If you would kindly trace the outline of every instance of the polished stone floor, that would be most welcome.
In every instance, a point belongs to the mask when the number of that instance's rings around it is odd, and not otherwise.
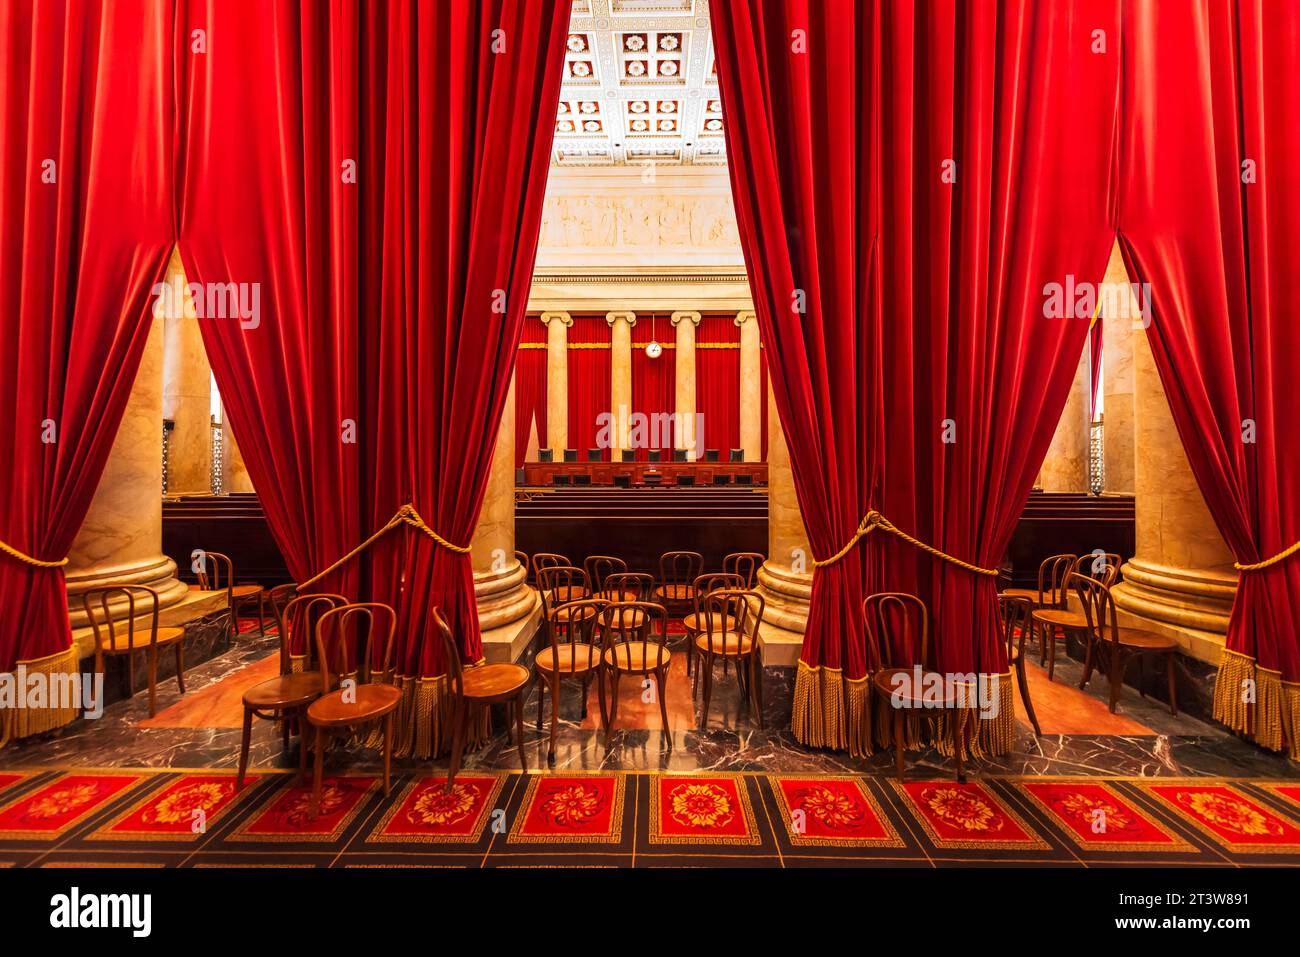
[[[1260,778],[1300,778],[1300,766],[1191,717],[1172,717],[1160,702],[1143,699],[1128,689],[1119,707],[1126,731],[1118,734],[1105,705],[1106,679],[1096,678],[1087,692],[1077,691],[1078,663],[1058,661],[1056,683],[1049,687],[1044,673],[1031,671],[1031,696],[1046,702],[1039,715],[1045,732],[1039,737],[1020,719],[1017,747],[1009,754],[967,762],[972,773],[1137,776],[1236,776]],[[760,731],[751,724],[734,676],[717,674],[707,730],[701,730],[682,661],[675,659],[668,690],[669,729],[665,734],[656,701],[645,701],[646,691],[624,682],[618,725],[605,741],[594,687],[584,720],[579,685],[567,684],[562,692],[555,770],[854,772],[891,773],[893,756],[887,752],[856,760],[845,753],[806,749],[787,731]],[[274,672],[275,637],[243,636],[234,649],[187,672],[188,693],[181,697],[173,680],[159,686],[159,715],[149,720],[145,695],[109,706],[100,720],[75,722],[65,728],[0,749],[0,767],[60,767],[231,768],[239,762],[241,690]],[[255,726],[250,766],[268,768],[297,766],[296,743],[286,753],[272,724],[258,721]],[[490,742],[464,760],[466,769],[517,770],[519,750],[498,725]],[[526,701],[524,749],[530,768],[545,768],[549,733],[549,698],[545,703],[543,729],[537,729],[536,689]],[[952,761],[931,750],[907,754],[908,776],[922,778],[953,773]],[[360,770],[375,768],[380,755],[369,748],[335,749],[330,766]],[[446,767],[443,761],[398,761],[395,766],[406,769]],[[1090,716],[1109,733],[1078,733]],[[1072,728],[1071,733],[1053,733],[1053,725]]]

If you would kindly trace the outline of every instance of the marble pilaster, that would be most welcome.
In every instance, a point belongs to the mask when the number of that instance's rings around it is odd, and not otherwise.
[[[629,418],[632,410],[631,343],[632,329],[636,323],[636,313],[629,311],[611,311],[605,316],[611,328],[611,410],[615,420],[611,443],[611,460],[618,461],[621,450],[628,447]]]
[[[762,448],[762,404],[766,399],[762,392],[761,356],[759,325],[754,311],[740,311],[734,320],[740,331],[739,408],[739,427],[740,445],[744,450],[745,462],[756,462],[760,460]]]
[[[163,418],[175,422],[168,443],[168,495],[207,494],[211,488],[212,445],[211,434],[211,370],[192,303],[186,294],[183,309],[169,308],[164,318],[163,345],[164,357],[162,407]],[[174,251],[164,281],[169,288],[184,289],[187,283],[178,251]]]
[[[568,378],[567,329],[574,324],[569,312],[543,312],[539,318],[547,328],[547,433],[544,446],[552,449],[555,459],[559,461],[568,445]]]
[[[1099,320],[1103,325],[1103,374],[1104,416],[1103,449],[1106,493],[1133,494],[1135,461],[1134,426],[1134,339],[1145,335],[1140,322],[1131,315],[1108,315],[1104,306]],[[1122,294],[1127,295],[1128,278],[1117,242],[1115,244],[1103,283],[1103,302],[1110,302]]]
[[[696,414],[696,362],[695,351],[696,331],[702,315],[696,311],[677,311],[672,313],[671,321],[676,330],[675,377],[675,401],[676,427],[674,437],[674,449],[687,449],[687,460],[694,461],[697,457]]]
[[[1038,485],[1047,492],[1085,492],[1089,490],[1088,475],[1089,430],[1088,423],[1088,398],[1089,382],[1086,344],[1079,359],[1071,389],[1048,451],[1040,471]]]

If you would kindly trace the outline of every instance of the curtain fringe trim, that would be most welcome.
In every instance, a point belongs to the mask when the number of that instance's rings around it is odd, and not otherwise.
[[[1233,731],[1264,748],[1274,751],[1287,750],[1291,759],[1300,761],[1300,682],[1283,681],[1281,671],[1261,667],[1252,656],[1225,648],[1216,680],[1213,699],[1213,718]],[[1255,700],[1249,703],[1243,693],[1247,682],[1253,682]]]
[[[4,746],[11,740],[15,740],[62,727],[78,717],[81,708],[74,706],[63,708],[10,708],[0,709],[0,747]],[[47,676],[58,675],[75,675],[79,673],[79,658],[75,643],[67,649],[38,659],[18,661],[17,665],[23,666],[28,676],[38,674]]]

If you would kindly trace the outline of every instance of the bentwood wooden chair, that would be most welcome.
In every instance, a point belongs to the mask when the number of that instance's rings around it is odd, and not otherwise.
[[[1026,671],[1024,645],[1030,629],[1031,617],[1034,606],[1029,598],[1004,593],[999,596],[999,608],[1007,651],[1008,665],[1015,670],[1021,698],[1036,735],[1041,735],[1041,729],[1032,704]]]
[[[612,556],[598,555],[592,555],[585,559],[583,565],[591,585],[593,598],[608,601],[623,600],[606,593],[605,581],[610,575],[628,573],[627,563],[623,559]]]
[[[1063,553],[1047,557],[1041,562],[1038,571],[1037,588],[1022,588],[1014,587],[1003,589],[1001,595],[1013,598],[1023,598],[1029,600],[1034,607],[1057,607],[1056,600],[1065,587],[1065,582],[1078,556],[1071,553]]]
[[[539,581],[540,572],[544,569],[556,567],[573,567],[573,563],[565,556],[555,553],[537,552],[532,557],[533,578],[535,582]]]
[[[318,622],[325,613],[349,604],[342,595],[321,593],[294,597],[281,610],[273,603],[279,635],[279,675],[251,687],[242,695],[243,729],[237,784],[242,787],[246,775],[254,718],[281,721],[283,745],[287,748],[292,723],[297,723],[300,739],[300,770],[305,770],[310,737],[303,723],[305,709],[324,692],[323,678],[316,666],[314,633]],[[294,655],[295,648],[301,650],[301,655]]]
[[[393,717],[403,694],[394,681],[393,649],[397,617],[393,607],[380,603],[356,603],[339,606],[322,614],[316,625],[316,651],[323,693],[306,707],[307,722],[315,742],[315,756],[310,814],[319,812],[325,751],[330,735],[342,731],[352,731],[360,726],[383,721],[383,785],[385,797],[390,794]],[[358,641],[358,627],[364,627],[364,640]]]
[[[696,638],[705,630],[703,607],[703,599],[712,592],[721,589],[746,589],[744,579],[740,574],[728,572],[698,575],[691,584],[694,595],[692,603],[693,610],[682,619],[687,638],[686,645],[687,675],[696,677],[692,692],[694,696],[698,682],[698,675],[694,667],[695,645]]]
[[[929,668],[929,619],[927,606],[919,597],[905,593],[876,593],[863,600],[863,611],[866,622],[867,646],[872,688],[893,711],[893,740],[897,775],[901,779],[904,772],[908,716],[913,713],[920,718],[936,707],[943,713],[952,713],[952,743],[957,765],[957,780],[963,780],[962,764],[965,741],[965,713],[956,683]],[[918,665],[921,681],[917,686]]]
[[[607,576],[604,581],[604,587],[600,595],[608,602],[649,602],[654,586],[654,577],[647,573],[619,572]]]
[[[599,599],[574,602],[564,606],[564,616],[547,617],[543,627],[548,643],[534,658],[538,689],[537,727],[540,732],[542,726],[544,689],[550,691],[551,705],[550,735],[547,756],[548,767],[554,767],[561,685],[564,679],[577,679],[581,682],[582,706],[580,720],[586,718],[589,683],[592,677],[596,677],[603,725],[606,708],[605,692],[596,625],[608,602]]]
[[[1135,657],[1142,668],[1139,680],[1139,690],[1144,698],[1145,658],[1153,656],[1164,658],[1171,715],[1177,715],[1175,670],[1177,646],[1176,639],[1145,630],[1119,626],[1110,584],[1085,575],[1077,575],[1076,583],[1087,621],[1087,651],[1081,688],[1085,688],[1095,668],[1107,671],[1110,687],[1109,710],[1114,713],[1117,707],[1127,666]]]
[[[700,719],[700,729],[707,727],[712,685],[713,664],[716,658],[735,662],[737,679],[744,698],[758,727],[762,729],[761,665],[759,645],[759,632],[765,608],[765,600],[758,591],[738,589],[717,589],[707,593],[700,601],[703,631],[694,638],[695,653],[702,657],[696,672],[703,671],[703,703]]]
[[[462,665],[460,651],[443,616],[436,607],[432,613],[441,642],[446,663],[447,684],[452,720],[452,754],[445,787],[447,793],[452,792],[455,776],[459,771],[467,728],[479,728],[485,714],[490,721],[490,704],[509,703],[514,711],[515,735],[522,771],[528,772],[523,739],[523,717],[524,697],[531,680],[528,668],[515,663],[481,664],[467,668]]]
[[[752,552],[728,553],[723,559],[722,566],[723,572],[739,575],[743,582],[743,588],[749,590],[754,589],[757,583],[757,572],[765,560],[765,556],[760,553]]]
[[[239,635],[239,610],[256,599],[258,609],[258,637],[265,637],[265,591],[260,585],[253,583],[236,585],[232,559],[222,553],[205,551],[197,567],[197,580],[201,590],[226,591],[230,614],[229,619],[230,635],[232,639]]]
[[[590,581],[585,570],[572,566],[557,565],[539,568],[537,586],[543,601],[544,612],[548,618],[567,614],[563,606],[588,598],[591,593]]]
[[[525,579],[528,584],[532,584],[535,580],[534,575],[529,556],[525,552],[518,550],[514,550],[513,554],[516,561],[522,566],[525,571]]]
[[[1076,558],[1072,564],[1059,591],[1051,593],[1054,604],[1036,607],[1031,614],[1031,635],[1037,637],[1040,645],[1040,663],[1045,658],[1047,662],[1049,681],[1054,680],[1054,669],[1057,641],[1066,639],[1070,633],[1084,635],[1088,626],[1083,611],[1075,611],[1069,607],[1068,596],[1072,591],[1077,593],[1077,583],[1081,575],[1080,568],[1084,563],[1097,575],[1098,579],[1108,586],[1114,583],[1118,574],[1119,564],[1118,556],[1105,556],[1104,561],[1096,560],[1090,553]]]
[[[662,604],[670,616],[675,617],[689,613],[692,609],[695,595],[694,580],[703,573],[704,558],[700,553],[691,551],[670,551],[662,554],[659,563],[659,582],[653,594],[654,600]]]
[[[129,695],[135,695],[134,653],[143,652],[146,658],[150,718],[156,716],[156,699],[158,652],[170,647],[174,649],[178,686],[180,693],[185,694],[183,641],[185,632],[181,627],[160,627],[158,592],[149,586],[121,584],[88,589],[82,596],[83,607],[93,629],[95,672],[103,676],[105,669],[105,657],[125,656]],[[148,609],[140,613],[148,616],[148,627],[137,621],[137,596]],[[125,598],[126,610],[123,616],[119,607],[116,622],[111,604],[116,598]]]
[[[601,626],[603,650],[602,662],[611,683],[609,711],[605,719],[606,744],[617,719],[620,678],[624,675],[639,676],[643,681],[654,675],[661,714],[664,740],[672,748],[672,738],[666,705],[667,683],[671,658],[667,643],[667,612],[662,605],[650,602],[619,602],[606,605]]]

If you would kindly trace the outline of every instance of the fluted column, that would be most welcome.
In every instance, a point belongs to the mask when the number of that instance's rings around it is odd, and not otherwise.
[[[514,430],[515,426],[514,382],[512,378],[502,416],[481,512],[471,542],[471,560],[480,628],[485,633],[517,622],[532,612],[537,604],[537,595],[526,583],[526,570],[514,556],[515,534]]]
[[[755,312],[743,311],[738,313],[734,321],[740,330],[739,407],[739,438],[746,462],[760,461],[762,446],[762,403],[767,400],[762,391],[762,383],[759,327]]]
[[[676,425],[674,437],[674,449],[687,449],[687,459],[693,461],[697,458],[696,413],[696,378],[695,345],[696,330],[702,315],[696,311],[678,311],[671,314],[671,321],[676,330],[675,379],[675,401]]]
[[[171,607],[187,595],[187,586],[176,578],[177,564],[162,553],[162,408],[164,316],[161,306],[151,324],[140,366],[114,443],[87,515],[70,550],[66,572],[70,617],[74,629],[88,624],[80,596],[89,589],[111,583],[146,585],[158,590],[160,608]],[[168,298],[159,301],[170,309]]]
[[[1104,415],[1103,448],[1106,493],[1134,494],[1135,445],[1134,424],[1134,339],[1146,336],[1140,322],[1131,315],[1107,315],[1108,310],[1103,308],[1100,320],[1103,324],[1103,375]],[[1118,243],[1113,248],[1103,284],[1103,302],[1120,302],[1119,295],[1127,295],[1128,278]]]
[[[636,323],[636,313],[629,311],[612,311],[607,314],[607,321],[611,328],[611,412],[614,417],[614,426],[611,439],[611,459],[618,462],[621,450],[628,447],[629,418],[632,406],[631,349],[631,331]]]
[[[568,312],[543,312],[539,318],[547,328],[548,359],[547,364],[547,434],[544,439],[546,446],[554,450],[555,459],[560,461],[564,449],[568,447],[568,381],[567,329],[574,323]]]
[[[1089,433],[1087,398],[1089,387],[1087,348],[1081,352],[1070,392],[1039,474],[1039,485],[1047,492],[1085,492],[1089,489],[1088,470]]]
[[[212,447],[210,421],[211,413],[211,371],[192,303],[186,294],[183,308],[169,308],[163,319],[163,350],[164,354],[162,408],[163,418],[175,422],[168,441],[168,495],[209,493],[211,486]],[[164,281],[169,289],[184,290],[187,283],[178,251],[174,251]]]
[[[1219,662],[1237,582],[1233,556],[1219,534],[1192,473],[1173,419],[1145,333],[1133,335],[1134,408],[1136,541],[1135,556],[1122,566],[1122,582],[1112,592],[1123,624],[1143,628],[1176,638],[1185,654],[1215,664]]]

